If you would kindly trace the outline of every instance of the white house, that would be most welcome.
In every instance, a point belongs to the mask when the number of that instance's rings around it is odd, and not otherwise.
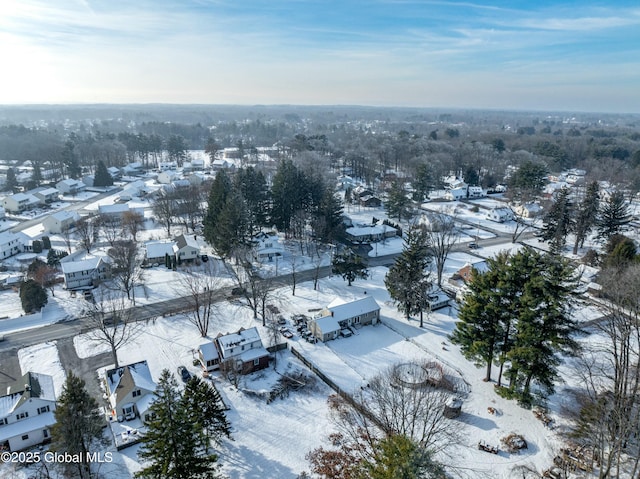
[[[45,232],[52,234],[59,234],[68,229],[72,228],[80,218],[79,214],[75,211],[60,210],[46,217],[42,222]]]
[[[4,232],[0,233],[0,259],[4,259],[10,257],[23,251],[24,248],[19,236],[9,230]]]
[[[454,201],[467,198],[467,187],[458,187],[447,190],[443,196],[446,199],[450,201]]]
[[[105,376],[109,402],[112,408],[111,415],[120,421],[133,419],[137,417],[144,420],[149,407],[153,401],[156,384],[153,380],[146,360],[112,369],[106,371]]]
[[[486,218],[492,221],[502,223],[513,219],[513,214],[510,208],[502,207],[497,207],[489,210],[486,214]]]
[[[118,168],[114,166],[110,167],[108,167],[107,170],[111,176],[113,180],[120,179],[122,175],[122,174],[121,170]]]
[[[353,242],[376,242],[388,238],[394,237],[397,235],[397,231],[394,227],[384,224],[359,224],[355,226],[347,228],[345,232],[347,239]]]
[[[178,261],[189,261],[193,260],[197,258],[200,252],[200,248],[196,240],[193,236],[187,236],[183,234],[177,237],[173,246],[173,251]]]
[[[486,196],[486,192],[479,186],[469,186],[467,189],[467,197],[470,198],[479,198],[484,197]]]
[[[308,326],[311,333],[320,341],[325,341],[336,338],[340,329],[346,328],[352,326],[361,326],[378,323],[380,316],[380,307],[374,298],[370,296],[364,296],[366,297],[347,303],[338,298],[331,302],[327,307],[322,310],[318,316],[308,322]]]
[[[63,195],[75,195],[84,190],[86,186],[83,182],[73,179],[67,179],[59,181],[56,185],[56,189],[60,191]]]
[[[33,208],[42,204],[41,200],[35,196],[31,194],[27,193],[16,193],[18,194],[11,195],[4,198],[2,204],[6,211],[13,213],[19,213]]]
[[[28,372],[8,387],[5,394],[0,397],[0,450],[19,451],[50,440],[50,428],[55,423],[54,412],[56,408],[56,401],[53,380],[51,376],[38,373]]]
[[[277,234],[269,234],[262,232],[253,238],[252,242],[254,246],[254,257],[259,261],[267,260],[271,262],[274,257],[279,257],[283,255],[284,249],[283,245],[279,243],[279,239]]]
[[[174,247],[176,243],[172,241],[150,241],[145,243],[145,264],[164,264],[165,262],[166,255],[173,256],[174,254]]]
[[[105,216],[122,220],[125,213],[136,213],[140,215],[144,214],[144,208],[130,208],[128,204],[124,203],[118,203],[114,204],[98,205],[98,212],[101,216]]]
[[[165,170],[158,174],[156,181],[161,184],[170,184],[181,177],[180,176],[175,170]]]
[[[88,289],[93,288],[97,282],[108,278],[110,269],[107,257],[98,256],[78,261],[61,261],[61,267],[64,277],[64,287],[69,290]]]
[[[515,207],[514,210],[517,215],[523,218],[534,218],[542,214],[542,208],[539,204],[535,203],[525,203],[527,204],[522,204]]]
[[[29,192],[39,199],[43,203],[51,203],[58,200],[60,196],[60,192],[55,188],[46,188],[37,188]]]
[[[214,340],[220,357],[220,364],[228,364],[231,369],[241,374],[247,374],[260,369],[268,368],[269,360],[269,353],[264,347],[257,328],[253,327],[248,329],[240,329],[238,332],[224,335],[220,335]]]
[[[144,168],[141,162],[132,162],[125,166],[122,170],[123,174],[127,175],[128,176],[140,176],[144,174]]]
[[[211,341],[203,344],[199,346],[198,353],[200,362],[202,366],[205,371],[210,372],[219,369],[220,365],[220,355],[215,343],[216,342]]]
[[[128,201],[135,197],[144,197],[148,193],[148,189],[145,183],[141,180],[137,180],[127,185],[118,195],[119,201]]]

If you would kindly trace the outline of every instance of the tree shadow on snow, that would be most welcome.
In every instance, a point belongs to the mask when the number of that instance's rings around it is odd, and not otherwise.
[[[470,426],[476,427],[485,431],[489,431],[498,427],[496,423],[491,419],[485,418],[468,413],[463,413],[456,419]]]
[[[275,460],[268,458],[257,451],[250,449],[245,446],[237,447],[232,443],[228,445],[226,453],[221,454],[220,461],[223,466],[223,471],[226,477],[232,479],[296,478],[301,471],[294,471],[289,467]]]

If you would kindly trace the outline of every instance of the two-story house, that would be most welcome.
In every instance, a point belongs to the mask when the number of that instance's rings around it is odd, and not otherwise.
[[[76,223],[80,218],[79,214],[75,211],[60,210],[46,217],[42,222],[45,232],[52,234],[59,234],[75,226]]]
[[[29,193],[17,193],[4,198],[2,204],[6,211],[15,214],[32,209],[42,204],[41,200],[35,196]]]
[[[39,199],[42,203],[49,204],[54,202],[58,200],[60,196],[60,192],[55,188],[51,188],[41,187],[42,188],[37,188],[29,192]]]
[[[112,408],[112,414],[118,421],[129,420],[138,417],[143,420],[154,398],[156,384],[153,380],[146,360],[108,370],[104,373],[109,402]]]
[[[98,282],[107,279],[109,276],[110,270],[108,257],[101,256],[97,256],[78,261],[61,261],[61,267],[64,277],[64,289],[71,290],[90,289],[97,285]]]
[[[53,380],[51,376],[43,374],[28,372],[8,387],[6,393],[0,397],[0,450],[18,451],[50,440],[50,428],[55,423],[54,412],[56,408],[56,401]]]
[[[277,234],[270,234],[261,232],[252,239],[255,260],[262,261],[269,260],[267,261],[272,262],[274,258],[282,256],[284,250],[283,245],[279,243],[279,239]]]
[[[248,329],[240,329],[238,332],[224,335],[220,335],[214,339],[220,359],[220,364],[225,366],[240,374],[247,374],[257,370],[267,368],[269,364],[269,354],[263,345],[260,335],[256,327]]]
[[[11,231],[7,231],[0,233],[0,260],[10,257],[23,251],[24,248],[19,236]]]
[[[374,298],[370,296],[365,297],[348,303],[339,298],[331,302],[327,307],[322,310],[318,316],[308,322],[309,331],[320,341],[324,341],[335,339],[338,335],[340,330],[346,328],[353,326],[357,327],[372,324],[377,324],[380,318],[380,307]]]
[[[81,181],[73,179],[65,179],[56,183],[56,188],[61,194],[66,195],[75,195],[82,191],[85,191],[86,185]]]

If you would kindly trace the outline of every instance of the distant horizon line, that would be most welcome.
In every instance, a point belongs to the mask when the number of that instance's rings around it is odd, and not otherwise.
[[[640,115],[640,112],[619,112],[590,110],[546,109],[526,109],[491,107],[460,107],[426,106],[386,105],[344,104],[323,104],[281,103],[257,103],[253,104],[229,103],[203,103],[141,102],[116,102],[112,103],[100,102],[77,102],[70,103],[0,103],[0,108],[40,108],[45,107],[49,108],[60,107],[88,108],[93,107],[227,107],[250,108],[338,108],[342,109],[355,108],[378,110],[422,110],[467,111],[478,111],[520,113],[561,113],[568,114],[572,113],[587,114],[623,115],[629,115],[633,116]]]

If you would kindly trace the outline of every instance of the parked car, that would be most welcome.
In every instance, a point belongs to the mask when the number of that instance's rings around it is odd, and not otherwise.
[[[282,331],[282,335],[286,338],[289,339],[293,338],[293,333],[288,329],[284,329],[286,330]]]
[[[208,262],[209,258],[207,254],[202,254],[201,257],[202,262]]]
[[[187,370],[185,366],[179,366],[177,371],[181,378],[184,383],[188,382],[191,377],[191,373]]]
[[[471,242],[468,244],[468,248],[471,249],[478,249],[479,247],[478,243],[474,242]]]
[[[349,329],[344,328],[340,330],[339,334],[343,337],[349,337],[353,335],[353,332]]]

